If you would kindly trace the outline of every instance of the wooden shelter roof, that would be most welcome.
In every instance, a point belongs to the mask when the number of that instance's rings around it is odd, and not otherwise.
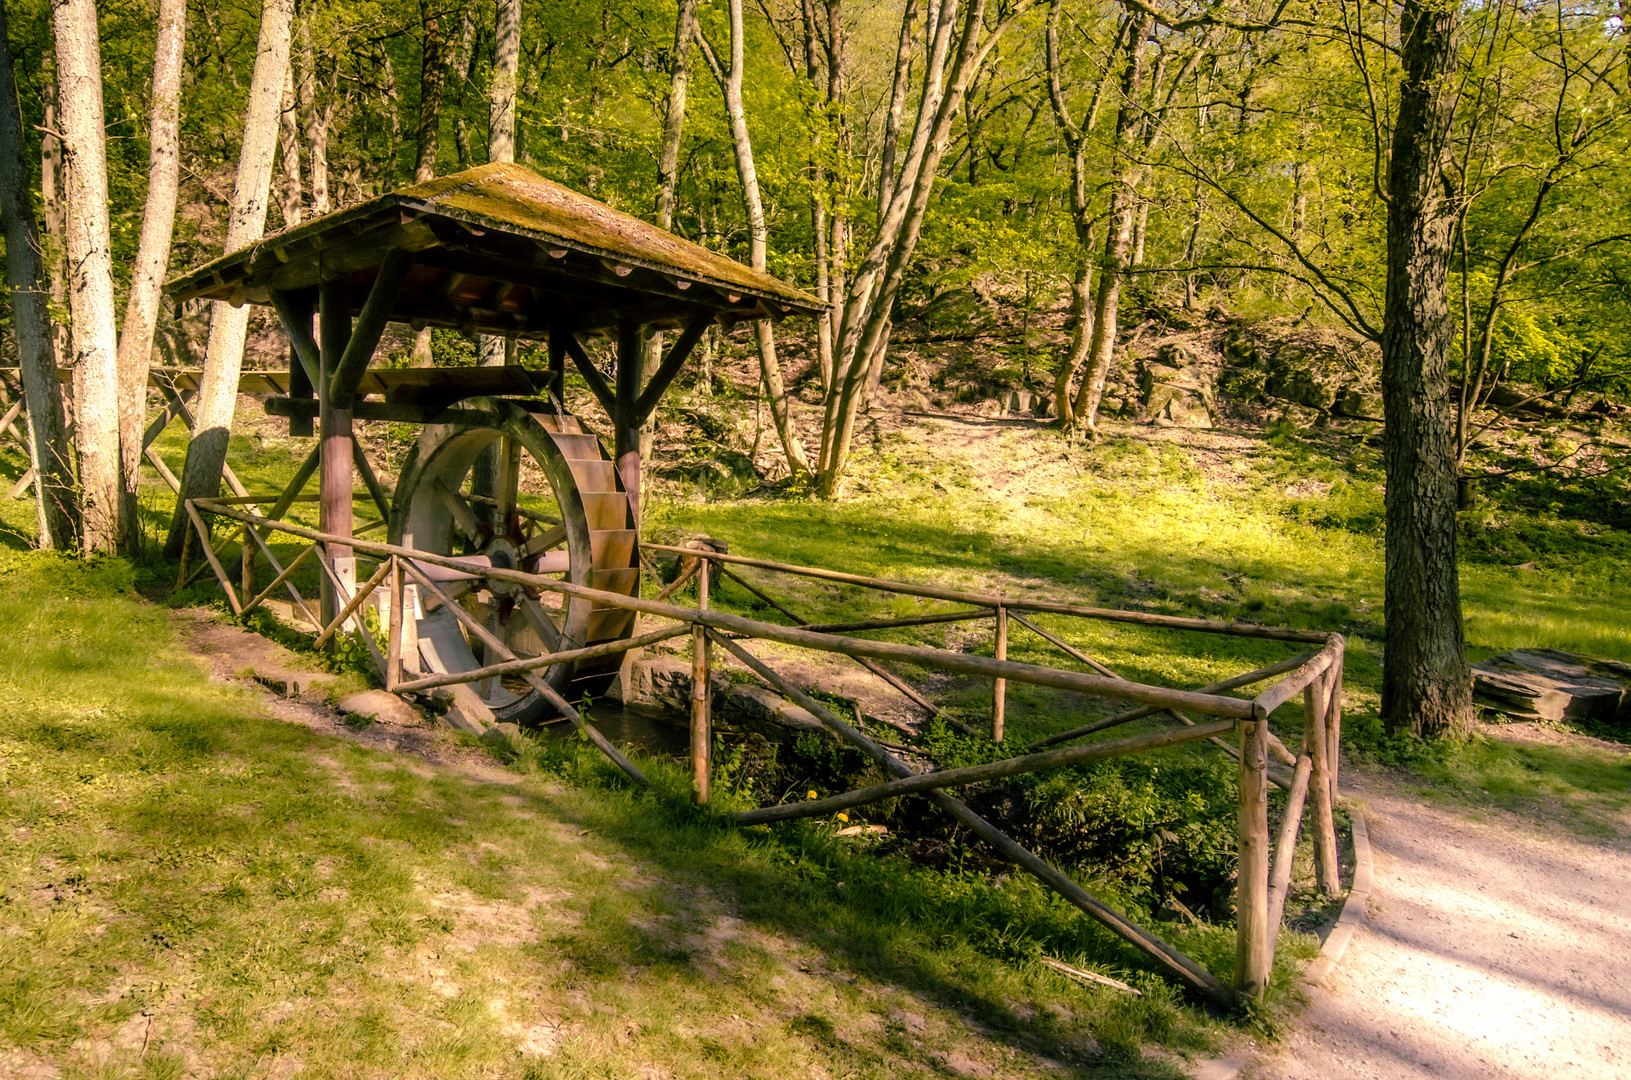
[[[629,318],[643,325],[678,324],[703,313],[729,321],[820,312],[825,306],[812,295],[513,164],[493,163],[407,187],[271,235],[174,279],[166,290],[173,300],[210,299],[234,303],[272,304],[274,295],[307,293],[322,281],[349,275],[354,309],[359,309],[386,254],[396,248],[417,254],[390,315],[392,321],[522,337],[544,337],[553,324],[579,332],[602,332]]]

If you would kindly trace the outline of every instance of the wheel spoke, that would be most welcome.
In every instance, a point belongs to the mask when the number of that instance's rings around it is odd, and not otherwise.
[[[544,642],[547,649],[551,652],[560,651],[561,645],[560,631],[549,613],[537,599],[523,595],[519,602],[520,609],[529,624]]]
[[[464,499],[457,493],[453,491],[438,477],[433,484],[433,489],[437,495],[447,506],[460,530],[472,543],[479,544],[485,540],[479,518]]]
[[[559,525],[542,532],[528,540],[520,553],[523,559],[529,559],[558,546],[565,542],[567,537],[565,525]]]

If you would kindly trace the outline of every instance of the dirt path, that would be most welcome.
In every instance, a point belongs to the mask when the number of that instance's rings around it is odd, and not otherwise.
[[[1424,803],[1384,776],[1344,773],[1345,787],[1365,805],[1375,860],[1375,880],[1366,921],[1279,1055],[1259,1062],[1245,1074],[1255,1080],[1338,1080],[1342,1078],[1582,1078],[1612,1080],[1631,1076],[1631,841],[1592,844],[1498,811],[1480,823],[1468,820],[1465,812]]]

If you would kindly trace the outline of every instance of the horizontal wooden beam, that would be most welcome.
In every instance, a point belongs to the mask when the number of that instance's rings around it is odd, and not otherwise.
[[[678,624],[626,639],[601,643],[581,648],[527,657],[485,666],[468,671],[440,674],[398,684],[394,692],[405,693],[539,670],[546,667],[609,656],[654,644],[692,632],[686,624]]]
[[[362,420],[415,423],[429,423],[445,411],[446,406],[355,400],[351,408],[353,419]],[[283,397],[269,397],[262,404],[267,416],[315,418],[320,410],[316,399],[294,399]]]
[[[482,576],[587,599],[610,606],[818,651],[909,663],[938,670],[1044,686],[1165,707],[1173,707],[1244,720],[1261,717],[1254,703],[1237,698],[1214,696],[1027,664],[890,642],[851,638],[756,621],[712,610],[704,611],[664,604],[519,571],[490,567],[481,569]],[[201,509],[313,539],[349,545],[358,551],[382,557],[395,555],[467,573],[471,568],[446,557],[399,546],[334,535],[283,522],[270,523],[209,500],[193,500]]]
[[[797,566],[743,556],[714,553],[708,557],[715,561],[750,566],[812,578],[838,582],[877,590],[990,607],[1004,606],[1014,610],[1032,611],[1209,633],[1319,644],[1327,644],[1333,634],[1263,626],[1258,624],[1230,622],[1092,607],[1088,606],[911,584],[816,568]],[[646,550],[695,555],[690,549],[658,544],[642,544]]]

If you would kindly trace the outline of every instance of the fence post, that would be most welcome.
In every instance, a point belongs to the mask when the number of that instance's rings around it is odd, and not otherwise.
[[[993,691],[991,721],[991,737],[993,742],[1002,743],[1004,736],[1006,693],[1006,679],[996,677],[993,681]],[[997,605],[996,612],[994,658],[1000,661],[1007,660],[1008,630],[1008,611],[1005,605]]]
[[[403,581],[399,557],[392,556],[389,592],[388,635],[388,650],[385,677],[387,690],[393,690],[402,680],[402,627]]]
[[[693,784],[695,801],[700,804],[708,803],[710,775],[710,646],[705,626],[693,623],[693,657],[691,717],[691,755],[694,778]],[[707,610],[711,566],[706,557],[699,554],[698,595],[698,610]]]
[[[1329,692],[1336,684],[1330,680],[1334,672],[1329,670],[1307,686],[1304,692],[1305,718],[1305,746],[1312,760],[1311,788],[1314,798],[1314,831],[1316,866],[1321,889],[1327,896],[1336,897],[1341,891],[1337,843],[1333,817],[1332,782],[1329,766],[1326,716],[1333,695]]]
[[[250,544],[250,526],[244,525],[241,541],[241,575],[242,605],[247,606],[254,596],[253,579],[254,550]]]
[[[1269,861],[1269,835],[1267,805],[1267,747],[1268,725],[1265,719],[1241,721],[1240,728],[1237,911],[1237,946],[1234,988],[1247,997],[1261,998],[1267,987],[1272,966],[1268,917]]]

